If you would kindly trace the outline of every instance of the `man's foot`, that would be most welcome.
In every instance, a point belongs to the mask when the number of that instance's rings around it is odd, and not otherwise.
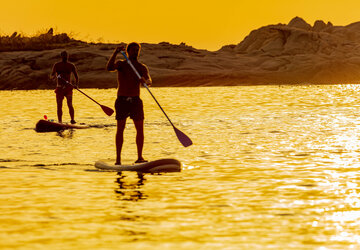
[[[114,166],[115,165],[121,165],[121,162],[115,162]]]
[[[70,124],[76,124],[76,121],[74,120],[69,121],[72,123]]]
[[[137,163],[143,163],[148,162],[148,161],[142,158],[139,158],[139,159],[134,162]]]

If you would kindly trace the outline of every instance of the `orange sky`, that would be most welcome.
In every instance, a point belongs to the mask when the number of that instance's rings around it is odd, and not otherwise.
[[[100,1],[82,0],[18,0],[14,1],[2,0],[0,12],[0,34],[10,34],[16,31],[28,35],[32,35],[52,27],[58,32],[74,33],[75,38],[89,41],[116,42],[128,42],[132,41],[154,43],[165,41],[177,44],[182,42],[200,49],[216,50],[227,44],[237,44],[252,30],[268,24],[287,23],[295,16],[300,16],[312,25],[315,20],[321,19],[326,22],[330,21],[335,25],[346,25],[353,22],[360,21],[360,0],[296,0],[275,0],[271,1],[263,0],[252,1],[228,0],[217,1],[191,0],[138,0],[137,2],[128,0],[104,0]]]

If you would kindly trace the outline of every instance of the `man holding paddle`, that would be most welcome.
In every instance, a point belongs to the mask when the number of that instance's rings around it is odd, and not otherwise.
[[[73,64],[68,62],[68,54],[65,50],[60,54],[62,60],[54,64],[50,78],[57,79],[57,86],[55,90],[57,103],[57,114],[59,123],[62,123],[62,106],[64,97],[66,97],[70,115],[71,119],[71,124],[75,124],[74,115],[74,110],[72,102],[73,86],[70,82],[71,74],[73,74],[75,78],[75,86],[79,85],[78,84],[79,80],[76,68]]]
[[[140,98],[140,84],[146,84],[150,86],[152,82],[147,66],[139,62],[138,59],[141,47],[139,43],[131,43],[127,45],[126,50],[129,59],[140,75],[140,78],[138,78],[126,60],[121,60],[115,61],[117,54],[125,50],[123,46],[116,48],[112,56],[107,63],[107,71],[113,71],[117,70],[118,74],[118,85],[117,98],[115,105],[117,125],[116,142],[116,160],[115,165],[121,165],[121,153],[123,142],[123,133],[125,128],[127,116],[134,120],[133,121],[137,132],[136,139],[138,158],[135,163],[147,162],[145,161],[142,155],[144,140],[144,117],[143,104]]]

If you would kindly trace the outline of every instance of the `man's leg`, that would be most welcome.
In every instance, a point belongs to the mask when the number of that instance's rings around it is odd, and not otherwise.
[[[115,165],[121,165],[121,153],[123,142],[123,134],[126,124],[126,119],[122,119],[124,120],[117,120],[117,124],[116,141],[116,160]]]
[[[69,112],[71,119],[71,123],[75,123],[74,116],[74,110],[72,102],[72,95],[73,94],[69,95],[66,96],[68,108],[69,108]]]
[[[62,123],[62,110],[63,96],[59,95],[56,95],[57,106],[57,110],[58,122],[61,123]]]
[[[143,156],[142,155],[144,140],[144,120],[134,120],[134,124],[137,132],[136,137],[137,150],[138,156],[138,160],[136,161],[140,161],[144,160]]]

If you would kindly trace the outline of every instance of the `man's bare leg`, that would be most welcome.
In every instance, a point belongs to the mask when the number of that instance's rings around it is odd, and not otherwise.
[[[144,140],[144,120],[140,120],[136,121],[134,119],[134,124],[137,132],[136,136],[136,140],[137,148],[138,158],[137,162],[145,161],[142,155]]]
[[[122,119],[124,120],[117,120],[117,124],[116,141],[116,160],[115,165],[121,165],[121,153],[123,142],[123,135],[126,124],[126,119]]]
[[[63,99],[58,97],[56,97],[57,105],[57,110],[58,122],[61,123],[62,123],[62,113],[63,115],[62,109]]]
[[[75,123],[74,116],[74,110],[72,102],[72,95],[67,95],[69,96],[66,96],[68,108],[69,108],[69,112],[71,119],[71,123]]]

